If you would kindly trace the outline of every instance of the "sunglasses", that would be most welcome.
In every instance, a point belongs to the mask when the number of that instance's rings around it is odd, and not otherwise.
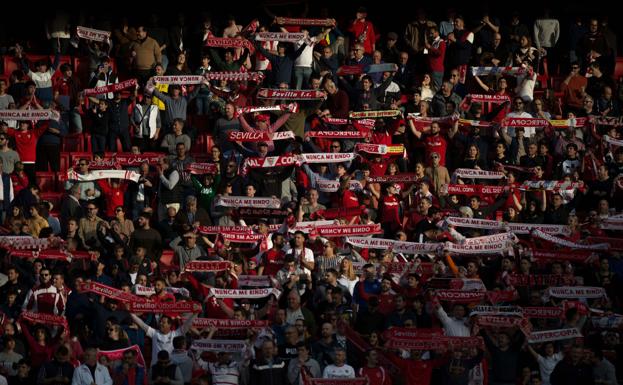
[[[51,275],[48,273],[44,273],[40,275],[44,277],[48,277]]]

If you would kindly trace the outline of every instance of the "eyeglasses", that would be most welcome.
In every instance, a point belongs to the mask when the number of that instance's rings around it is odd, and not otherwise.
[[[97,208],[95,207],[89,207],[88,210],[91,211],[97,210]]]
[[[41,276],[44,277],[48,277],[51,275],[48,273],[42,273]]]
[[[119,212],[123,212],[123,209],[117,209],[114,211]]]

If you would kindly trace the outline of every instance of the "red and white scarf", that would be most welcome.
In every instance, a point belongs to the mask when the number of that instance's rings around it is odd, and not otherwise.
[[[198,351],[226,352],[231,353],[240,353],[244,351],[247,346],[246,342],[242,341],[234,340],[223,340],[203,339],[199,339],[193,341],[190,348],[193,350]]]
[[[280,25],[288,25],[311,26],[319,26],[332,27],[336,25],[335,19],[331,18],[322,19],[306,18],[277,17],[276,16],[275,22]]]
[[[502,126],[509,127],[544,127],[549,126],[549,122],[547,119],[537,118],[531,118],[511,117],[507,117],[502,121]]]
[[[559,298],[571,299],[580,298],[601,298],[606,297],[606,293],[604,287],[573,286],[562,286],[560,287],[552,287],[548,288],[547,295],[552,297]]]
[[[189,173],[198,175],[207,174],[218,174],[218,169],[217,164],[213,163],[192,163],[186,167],[185,171],[189,172]]]
[[[252,42],[246,39],[230,38],[210,36],[206,39],[205,46],[211,47],[232,48],[247,48],[250,52],[254,52],[255,48]]]
[[[521,190],[541,190],[552,191],[571,190],[578,189],[582,191],[585,189],[584,182],[576,182],[558,181],[538,180],[536,181],[524,181],[520,187]]]
[[[93,281],[88,282],[84,282],[78,286],[78,290],[93,293],[104,297],[123,302],[127,303],[134,302],[145,302],[145,299],[137,296],[131,293],[112,287]]]
[[[531,332],[531,326],[529,321],[527,318],[523,318],[520,313],[520,317],[504,315],[480,315],[476,316],[472,332],[473,334],[477,334],[480,328],[509,328],[518,327],[527,337]]]
[[[409,113],[406,118],[414,121],[414,122],[422,124],[429,125],[435,122],[441,124],[451,124],[458,119],[459,114],[454,114],[449,116],[441,117],[422,117],[417,113]]]
[[[335,225],[327,226],[320,226],[315,228],[312,232],[314,232],[320,236],[329,238],[333,237],[337,237],[357,235],[367,235],[382,234],[383,232],[380,224],[375,224],[371,225],[351,225],[339,226]]]
[[[224,240],[237,243],[255,243],[262,240],[266,237],[262,234],[248,233],[225,232],[220,234]]]
[[[562,308],[558,307],[522,307],[522,310],[525,317],[530,318],[558,319],[563,318],[564,316],[564,312]]]
[[[608,143],[615,146],[619,146],[619,147],[623,146],[623,140],[611,138],[611,137],[607,135],[603,135],[603,140]]]
[[[565,250],[564,252],[541,249],[536,249],[532,248],[531,250],[527,250],[528,252],[523,254],[532,257],[533,261],[544,263],[550,263],[553,261],[567,261],[577,263],[588,263],[594,254],[590,251],[580,250]]]
[[[264,275],[239,275],[238,278],[238,286],[257,287],[271,287],[273,283],[271,280],[271,277]]]
[[[118,92],[124,90],[128,88],[134,87],[138,84],[136,79],[130,79],[117,83],[108,85],[84,90],[83,93],[84,96],[93,96],[103,94]]]
[[[333,139],[358,139],[367,138],[370,134],[359,131],[342,131],[320,130],[314,131],[309,131],[304,134],[308,137],[314,138]]]
[[[282,104],[271,106],[252,106],[238,107],[237,112],[240,116],[240,114],[257,112],[278,111],[286,111],[294,113],[298,112],[299,107],[298,103],[291,103],[289,104]]]
[[[232,207],[236,208],[239,207],[264,208],[277,209],[281,207],[281,201],[277,198],[248,197],[242,196],[221,196],[215,201],[215,206]]]
[[[427,254],[436,253],[443,248],[444,244],[442,243],[423,243],[399,241],[395,240],[379,238],[359,237],[348,237],[346,242],[356,247],[378,249],[391,249],[393,252],[407,254]]]
[[[516,306],[496,306],[481,305],[474,307],[470,313],[470,316],[479,315],[485,315],[508,316],[512,316],[523,317],[523,308]]]
[[[37,313],[27,311],[20,313],[20,318],[24,319],[30,322],[48,325],[60,326],[65,328],[68,332],[68,323],[67,319],[63,316],[56,315],[45,313]]]
[[[202,307],[200,303],[191,301],[169,302],[158,302],[147,301],[143,302],[130,302],[130,311],[137,313],[143,312],[148,313],[172,313],[176,314],[189,313],[199,313],[202,311]]]
[[[575,338],[579,338],[583,337],[581,333],[575,328],[566,328],[564,329],[560,329],[541,331],[532,332],[528,338],[528,342],[532,344],[537,343],[541,343],[549,341],[555,341],[568,339]]]
[[[517,76],[527,74],[531,74],[533,70],[528,70],[523,67],[513,67],[508,66],[504,67],[471,67],[471,71],[473,76],[498,75]]]
[[[585,126],[588,120],[587,118],[572,118],[574,119],[553,120],[549,120],[550,125],[556,129],[562,128],[583,127]]]
[[[211,272],[215,272],[224,271],[230,268],[231,263],[228,261],[199,261],[195,260],[185,264],[184,269],[186,271]]]
[[[359,119],[355,121],[351,121],[350,119],[341,118],[323,117],[322,120],[325,123],[331,125],[345,125],[352,124],[356,127],[364,127],[369,130],[375,126],[376,119]]]
[[[214,327],[220,329],[258,329],[267,327],[270,325],[270,321],[266,320],[249,320],[227,319],[199,318],[195,318],[192,323],[192,327],[205,328]]]
[[[493,124],[491,122],[479,120],[461,119],[459,119],[459,124],[464,126],[481,127],[489,127]]]
[[[0,247],[11,249],[46,249],[51,247],[50,239],[45,238],[41,239],[30,236],[0,236]]]
[[[402,174],[390,175],[384,175],[373,177],[368,177],[368,182],[373,183],[403,183],[416,182],[419,178],[415,174],[407,173]]]
[[[338,163],[351,161],[355,159],[356,155],[355,153],[306,153],[299,155],[302,162],[313,164],[318,163]]]
[[[77,26],[77,33],[78,37],[88,40],[100,42],[106,42],[110,41],[111,33],[110,31],[107,31],[89,28],[81,26]]]
[[[277,99],[300,100],[313,100],[322,99],[326,98],[326,93],[322,91],[314,90],[292,90],[270,89],[262,88],[257,92],[257,97],[261,99]]]
[[[506,102],[510,100],[509,96],[505,95],[491,94],[468,94],[465,99],[470,102],[483,103],[493,103],[497,104]]]
[[[266,132],[262,132],[258,131],[252,132],[230,131],[228,134],[228,140],[238,142],[266,142],[278,140],[294,139],[296,137],[292,131],[284,131],[272,133]]]
[[[357,143],[355,147],[355,151],[360,152],[365,152],[370,154],[383,155],[400,155],[404,153],[404,145],[389,145],[377,144],[361,143]]]
[[[479,179],[502,179],[506,177],[503,172],[482,170],[475,169],[459,168],[454,171],[452,179],[454,180],[458,177],[462,178]]]
[[[520,223],[508,223],[492,220],[472,218],[448,217],[446,219],[447,223],[454,226],[472,228],[479,228],[489,230],[495,230],[508,231],[517,234],[530,234],[535,228],[545,233],[552,234],[570,235],[569,227],[565,225],[549,225]]]
[[[58,121],[60,119],[60,115],[57,111],[49,109],[29,109],[21,110],[13,109],[11,110],[0,110],[0,120],[32,121],[49,120],[54,120]]]
[[[281,156],[258,157],[246,158],[244,163],[243,168],[263,168],[284,167],[291,166],[299,164],[299,157],[295,155],[283,155]]]
[[[121,165],[124,166],[137,166],[145,162],[151,165],[156,165],[163,156],[163,154],[153,153],[134,154],[126,153],[117,153],[110,159],[113,159]],[[106,157],[103,159],[107,159]]]
[[[244,81],[261,82],[264,78],[265,75],[261,72],[252,72],[230,71],[221,71],[219,72],[208,72],[204,74],[205,79],[210,80],[216,80],[237,81],[241,82]]]
[[[150,287],[137,284],[133,287],[135,294],[141,296],[145,297],[149,297],[156,294],[154,287]],[[191,293],[185,288],[169,287],[165,287],[164,290],[168,293],[174,294],[174,295],[178,294],[184,297],[189,298]]]
[[[66,175],[68,180],[74,180],[79,182],[83,182],[99,180],[104,179],[124,179],[133,181],[138,183],[141,175],[137,172],[124,170],[97,170],[91,171],[87,174],[80,174],[73,170],[69,170]]]
[[[153,77],[153,82],[158,84],[181,85],[194,85],[201,84],[205,78],[203,75],[170,75],[166,76],[157,76]]]
[[[387,344],[386,347],[393,349],[416,350],[433,350],[450,349],[452,350],[468,348],[473,348],[484,349],[484,341],[481,336],[469,337],[453,337],[445,336],[432,335],[428,336],[423,336],[415,338],[403,339],[390,339]]]
[[[611,246],[607,243],[595,244],[588,245],[580,244],[550,235],[538,229],[534,229],[531,236],[539,238],[558,245],[564,247],[566,247],[577,250],[606,250]]]
[[[447,184],[445,190],[442,185],[442,190],[447,192],[448,195],[476,195],[482,197],[488,195],[497,195],[509,190],[509,186],[481,185],[459,184]]]
[[[341,185],[341,182],[337,180],[318,179],[316,182],[317,189],[321,192],[325,192],[329,193],[338,191]],[[359,181],[352,179],[349,182],[349,190],[357,191],[362,190],[363,187]]]
[[[61,249],[47,249],[43,250],[10,250],[9,253],[11,257],[27,258],[28,259],[32,258],[48,260],[59,260],[71,262],[74,259],[91,259],[91,255],[87,252],[83,251],[75,251],[71,252]]]
[[[513,246],[512,242],[506,241],[500,241],[496,242],[483,243],[473,242],[475,243],[458,244],[447,242],[443,248],[452,254],[463,255],[486,254],[497,254],[512,250]]]
[[[267,297],[273,295],[278,299],[282,293],[278,289],[274,288],[270,288],[250,289],[246,290],[240,289],[228,289],[210,288],[209,295],[211,297],[222,298],[245,299],[258,299]]]
[[[306,38],[306,34],[304,33],[277,32],[261,32],[255,35],[255,41],[271,41],[288,42],[295,43],[300,41]]]
[[[134,351],[137,356],[137,363],[139,366],[146,367],[146,364],[140,348],[138,345],[134,345],[127,348],[119,349],[115,350],[107,351],[98,350],[97,355],[98,362],[102,356],[107,358],[109,362],[118,361],[122,361],[125,351]]]
[[[370,110],[368,111],[356,111],[350,112],[349,117],[352,119],[373,119],[395,117],[401,115],[401,110]]]

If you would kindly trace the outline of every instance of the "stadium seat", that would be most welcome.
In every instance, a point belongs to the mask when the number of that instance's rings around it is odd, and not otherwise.
[[[84,142],[85,138],[84,138],[83,134],[71,134],[64,137],[63,140],[61,152],[84,152]]]
[[[159,268],[162,274],[163,273],[180,268],[176,260],[175,262],[175,256],[173,250],[163,250],[159,263]]]
[[[41,200],[51,202],[53,205],[52,213],[58,213],[60,210],[61,205],[63,196],[65,194],[62,192],[41,192],[40,194]]]
[[[66,172],[71,165],[71,154],[67,152],[62,152],[60,155],[60,171],[62,172]]]
[[[35,179],[36,183],[40,188],[42,192],[54,192],[58,191],[58,187],[57,180],[55,172],[43,172],[39,171],[41,172],[36,172]]]
[[[614,80],[617,81],[622,77],[623,77],[623,57],[617,57],[614,72]]]

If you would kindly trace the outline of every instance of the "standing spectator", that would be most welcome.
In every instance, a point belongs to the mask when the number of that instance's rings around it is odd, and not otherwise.
[[[145,26],[139,24],[136,29],[136,34],[137,38],[134,42],[130,43],[130,61],[133,69],[133,73],[137,78],[140,86],[143,87],[150,76],[157,63],[162,63],[162,57],[161,48],[156,40],[148,36]]]
[[[282,385],[287,383],[287,367],[286,362],[276,356],[275,345],[272,340],[267,340],[262,343],[261,350],[261,358],[258,358],[251,361],[250,368],[250,385]]]
[[[361,44],[366,55],[372,55],[376,48],[376,33],[374,25],[369,21],[367,19],[367,9],[364,7],[358,7],[356,14],[356,18],[349,28],[349,32],[353,35],[354,42]]]

